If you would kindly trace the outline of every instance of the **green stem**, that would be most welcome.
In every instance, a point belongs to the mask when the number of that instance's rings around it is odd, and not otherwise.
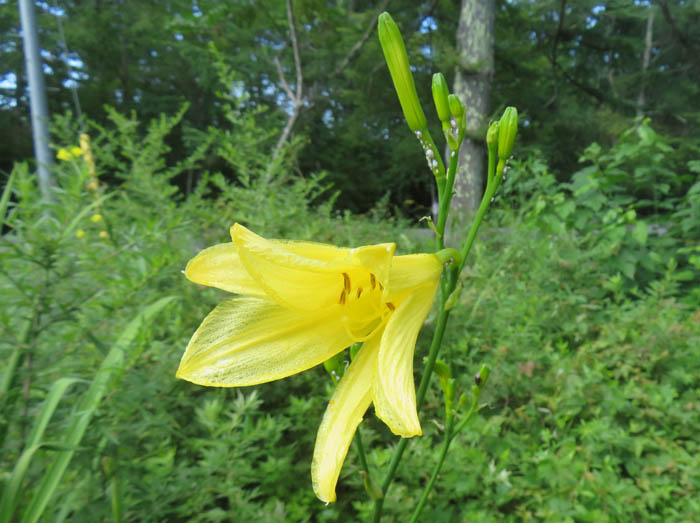
[[[492,197],[500,181],[500,175],[490,180],[476,217],[472,224],[466,241],[461,250],[462,258],[458,268],[450,269],[448,275],[441,284],[440,305],[438,320],[429,351],[428,357],[416,396],[416,403],[418,411],[423,403],[441,345],[450,311],[445,309],[446,301],[456,287],[459,275],[463,268],[480,225],[489,206]],[[450,163],[447,177],[441,180],[436,176],[440,206],[438,218],[438,246],[444,247],[444,231],[447,221],[451,196],[458,160],[456,155],[450,155]],[[378,523],[381,519],[384,499],[393,480],[400,461],[407,445],[409,439],[401,438],[392,455],[388,470],[381,487],[384,497],[375,500],[373,514],[373,522]],[[429,134],[425,128],[424,135],[436,153],[437,151]],[[489,154],[489,175],[493,159]],[[443,165],[438,154],[439,166]]]
[[[487,183],[487,186],[491,185],[493,180],[496,164],[496,154],[494,150],[489,150],[488,159]]]
[[[444,242],[445,230],[451,201],[454,182],[456,175],[456,171],[458,163],[458,154],[453,155],[451,154],[444,191],[440,200],[439,205],[437,229],[439,234],[440,248],[439,250],[444,249]]]
[[[437,325],[430,348],[428,357],[417,393],[417,409],[419,410],[424,400],[441,344],[450,311],[444,310],[444,303],[449,295],[449,293],[442,295],[440,311]],[[387,473],[381,486],[381,489],[385,497],[396,472],[399,463],[408,442],[408,438],[401,438],[392,456]],[[375,523],[379,522],[381,518],[384,498],[375,500],[373,519]],[[450,291],[454,289],[452,281],[451,282],[452,289]]]
[[[495,163],[495,155],[489,152],[489,160],[488,164],[489,174],[489,178],[487,186],[476,216],[471,226],[466,240],[461,251],[462,257],[462,261],[458,269],[458,273],[461,273],[475,238],[484,216],[490,205],[492,198],[499,186],[502,178],[503,170],[500,161],[498,166],[496,176],[491,176],[490,174]]]
[[[474,394],[470,409],[465,417],[455,429],[454,426],[455,417],[453,413],[448,417],[441,452],[430,479],[426,485],[420,500],[414,511],[410,521],[413,523],[417,521],[440,472],[446,458],[451,443],[455,437],[465,426],[469,421],[476,410],[478,405],[479,394]]]
[[[355,439],[359,457],[362,468],[369,477],[369,473],[370,474],[363,443],[362,440],[361,433],[358,425],[358,428],[355,434]]]
[[[427,127],[415,133],[421,132],[419,139],[425,152],[429,149],[433,152],[433,158],[438,161],[437,170],[429,166],[431,171],[435,177],[438,190],[438,197],[439,201],[443,200],[445,189],[446,177],[444,164],[441,155],[436,146],[429,131],[428,131]]]
[[[451,416],[446,427],[442,448],[436,465],[430,478],[428,483],[424,489],[422,496],[412,515],[410,522],[413,523],[417,521],[437,479],[443,463],[446,458],[452,438],[451,434],[454,422],[454,416]]]

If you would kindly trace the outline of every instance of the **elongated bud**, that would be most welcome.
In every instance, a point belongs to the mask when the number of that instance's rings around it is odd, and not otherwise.
[[[434,370],[436,374],[441,382],[445,382],[451,378],[452,378],[451,371],[450,367],[442,360],[439,359],[435,361]]]
[[[498,137],[498,153],[499,159],[507,159],[512,153],[513,148],[517,132],[518,120],[518,115],[516,107],[507,107],[504,112],[499,122]]]
[[[443,390],[445,401],[446,414],[449,416],[452,410],[455,394],[456,384],[452,376],[450,367],[442,360],[439,359],[435,361],[434,371],[438,377],[441,387]]]
[[[490,368],[487,364],[483,364],[480,369],[475,376],[475,384],[480,387],[482,387],[487,383],[490,372]]]
[[[451,115],[459,122],[463,116],[465,108],[462,104],[458,96],[454,94],[450,94],[448,97],[448,102],[450,110]]]
[[[379,39],[404,115],[411,130],[415,132],[426,128],[427,124],[426,118],[419,102],[404,43],[399,30],[396,24],[388,13],[384,12],[378,17],[378,29]]]
[[[457,285],[446,301],[444,308],[446,311],[452,309],[459,299],[463,286],[462,282],[458,282]]]
[[[486,141],[489,154],[496,154],[497,150],[499,134],[499,122],[492,122],[490,125],[486,134]]]
[[[442,122],[449,122],[451,115],[448,100],[449,91],[445,77],[442,73],[435,73],[432,78],[432,93],[434,102],[439,119]]]

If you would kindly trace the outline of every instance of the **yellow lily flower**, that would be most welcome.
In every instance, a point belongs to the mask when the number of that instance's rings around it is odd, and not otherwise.
[[[188,344],[177,372],[177,377],[202,385],[228,387],[252,385],[283,378],[310,368],[332,357],[354,343],[363,341],[363,346],[336,387],[318,431],[312,465],[312,480],[315,493],[324,502],[336,501],[335,486],[355,431],[370,404],[374,403],[376,413],[395,434],[405,437],[420,435],[421,429],[417,414],[413,368],[413,356],[417,335],[432,305],[443,267],[441,259],[433,254],[394,256],[395,244],[389,243],[350,249],[323,244],[263,239],[238,223],[231,228],[232,243],[221,244],[205,249],[187,264],[185,275],[190,281],[242,295],[219,304],[205,319]]]

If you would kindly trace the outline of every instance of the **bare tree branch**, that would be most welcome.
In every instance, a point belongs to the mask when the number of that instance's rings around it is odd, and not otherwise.
[[[287,95],[291,100],[294,100],[295,96],[291,89],[286,81],[285,75],[280,62],[279,57],[275,56],[274,60],[280,79],[283,89]]]
[[[277,158],[282,148],[288,139],[294,124],[302,109],[314,105],[316,92],[312,85],[311,93],[303,98],[303,80],[302,67],[292,7],[292,0],[286,0],[287,18],[290,30],[290,37],[293,49],[296,79],[296,84],[294,93],[287,81],[279,57],[275,57],[274,61],[280,80],[282,88],[292,103],[292,111],[273,152],[273,159]],[[367,41],[375,29],[379,15],[386,9],[391,0],[382,0],[375,15],[361,37],[352,47],[329,76],[330,79],[338,76],[351,62],[355,58]]]
[[[284,91],[289,97],[292,103],[292,111],[274,149],[273,156],[273,160],[278,157],[291,132],[293,126],[298,116],[303,103],[303,79],[301,61],[293,16],[292,1],[286,0],[287,17],[290,30],[294,59],[296,75],[296,89],[293,93],[285,78],[281,64],[277,56],[275,62]]]
[[[303,81],[300,56],[295,27],[291,0],[286,0],[287,15],[292,43],[296,73],[296,100],[300,102],[302,99],[302,91]]]
[[[558,80],[556,72],[558,64],[557,61],[557,49],[562,32],[563,31],[564,19],[566,12],[566,0],[561,0],[558,15],[558,25],[553,40],[550,61],[551,61],[553,77],[553,85],[554,91],[550,99],[545,103],[544,107],[549,107],[556,100],[558,93]]]
[[[671,27],[673,33],[681,44],[689,51],[691,46],[687,36],[680,31],[677,26],[668,6],[667,0],[661,0],[657,3],[659,3],[664,17]]]
[[[385,11],[391,0],[383,0],[378,9],[377,14],[373,17],[371,22],[362,36],[353,46],[343,59],[341,60],[339,64],[333,72],[331,76],[332,77],[338,76],[350,62],[359,52],[375,29],[378,20],[378,16]]]
[[[646,74],[649,67],[653,38],[653,26],[655,14],[654,9],[650,9],[647,18],[645,37],[645,47],[643,55],[642,68],[642,72],[640,80],[640,88],[637,100],[636,116],[639,118],[643,116],[643,112],[646,99],[645,98]]]

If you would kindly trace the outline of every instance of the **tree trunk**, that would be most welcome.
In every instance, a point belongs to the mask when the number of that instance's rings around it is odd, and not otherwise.
[[[655,13],[654,9],[650,6],[647,18],[645,37],[645,47],[643,55],[641,76],[639,84],[640,88],[637,99],[636,116],[641,122],[641,119],[644,115],[644,108],[646,100],[645,96],[646,76],[649,65],[653,39],[653,26]]]
[[[494,64],[494,30],[495,0],[463,0],[456,37],[457,50],[459,57],[453,90],[460,98],[466,107],[467,121],[467,132],[459,154],[460,165],[455,182],[455,191],[453,207],[459,222],[476,211],[481,201],[486,165],[485,134],[490,106],[490,95]]]

